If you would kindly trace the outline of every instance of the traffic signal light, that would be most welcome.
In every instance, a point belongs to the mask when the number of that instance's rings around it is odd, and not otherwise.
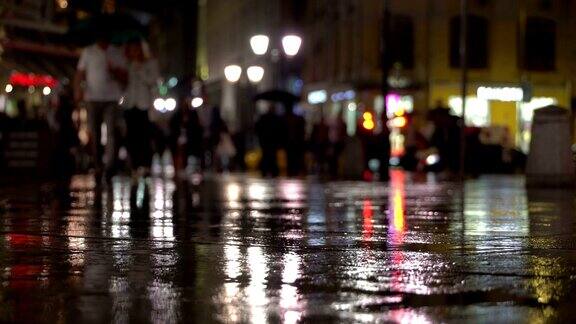
[[[402,128],[406,126],[407,124],[407,118],[404,116],[396,116],[392,119],[391,124],[391,126],[398,128]]]
[[[370,112],[364,112],[363,115],[363,119],[362,126],[367,130],[373,130],[375,127],[375,123],[373,114]]]

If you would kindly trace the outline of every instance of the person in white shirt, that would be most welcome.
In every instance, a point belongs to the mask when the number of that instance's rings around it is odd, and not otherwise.
[[[109,44],[106,35],[100,34],[96,43],[83,49],[78,62],[74,85],[76,90],[74,95],[76,102],[84,101],[86,103],[92,156],[95,168],[95,174],[98,181],[103,174],[106,170],[106,178],[110,179],[117,160],[118,152],[118,122],[120,118],[120,112],[118,108],[118,103],[122,95],[127,76],[126,65],[126,60],[122,49]],[[102,124],[106,126],[105,148],[102,147]]]
[[[146,44],[139,41],[130,43],[126,45],[126,56],[128,60],[128,81],[124,97],[123,104],[127,109],[125,113],[126,128],[127,132],[126,137],[126,145],[133,173],[134,180],[139,176],[144,176],[148,174],[150,169],[152,158],[152,135],[153,129],[149,117],[149,111],[152,106],[158,83],[160,76],[157,61],[151,58]]]

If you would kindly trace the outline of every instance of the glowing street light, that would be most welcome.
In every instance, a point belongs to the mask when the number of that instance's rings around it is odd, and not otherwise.
[[[153,107],[158,111],[163,112],[165,111],[166,105],[165,100],[162,98],[156,98],[153,103]]]
[[[269,44],[270,41],[268,36],[264,35],[255,35],[250,38],[250,44],[253,52],[257,55],[263,55],[267,52]]]
[[[233,83],[238,82],[240,78],[242,73],[242,69],[240,66],[236,65],[230,65],[225,67],[224,72],[225,76],[228,81]]]
[[[45,86],[42,91],[44,93],[42,94],[46,96],[50,95],[51,91],[51,88],[47,86]]]
[[[282,38],[282,44],[284,51],[284,53],[288,56],[294,56],[298,53],[302,43],[302,38],[296,35],[287,35]]]
[[[167,98],[165,101],[165,107],[167,111],[171,111],[175,110],[177,104],[175,99],[173,98]]]
[[[264,73],[264,68],[260,66],[251,66],[247,68],[247,74],[249,81],[253,83],[257,83],[261,81],[263,79]]]
[[[5,92],[7,93],[11,93],[13,90],[13,86],[10,84],[6,84],[5,88]]]
[[[203,105],[204,101],[203,98],[200,97],[196,97],[191,100],[191,106],[194,108],[198,108]]]

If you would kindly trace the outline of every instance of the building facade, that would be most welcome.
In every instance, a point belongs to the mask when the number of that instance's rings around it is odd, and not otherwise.
[[[533,109],[552,103],[569,108],[575,93],[573,89],[576,48],[571,36],[576,29],[576,1],[562,0],[469,0],[468,5],[468,51],[467,124],[485,127],[500,127],[506,130],[517,147],[525,148],[530,136],[529,132]],[[303,74],[309,110],[321,111],[326,115],[341,115],[352,122],[359,111],[368,110],[381,114],[384,100],[380,95],[382,75],[381,51],[385,1],[318,0],[309,2],[306,11],[306,35],[309,45],[305,51],[306,62]],[[388,82],[392,96],[386,99],[390,109],[414,110],[417,116],[424,117],[427,110],[438,104],[449,106],[454,114],[461,114],[461,75],[459,51],[460,17],[460,0],[437,0],[415,1],[388,0],[389,23],[387,30],[387,45],[389,64]]]

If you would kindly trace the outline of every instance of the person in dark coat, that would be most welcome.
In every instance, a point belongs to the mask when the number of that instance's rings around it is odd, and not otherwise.
[[[460,136],[460,129],[458,123],[459,118],[455,116],[450,115],[448,108],[444,108],[439,105],[429,113],[429,117],[434,124],[434,132],[431,138],[431,146],[436,147],[440,158],[441,169],[446,171],[457,172],[459,168]]]
[[[390,132],[388,125],[388,120],[386,114],[383,113],[381,117],[381,129],[379,133],[375,135],[375,151],[376,157],[379,161],[379,168],[378,172],[380,181],[389,181],[389,163],[391,155]]]
[[[302,174],[305,168],[304,166],[305,144],[305,118],[294,113],[292,105],[287,105],[287,108],[285,118],[285,123],[286,135],[285,144],[287,159],[287,166],[288,176],[298,176]]]
[[[194,157],[198,161],[201,168],[205,167],[204,166],[204,129],[200,121],[198,113],[196,110],[193,109],[188,111],[186,122],[187,151],[187,155]]]
[[[281,145],[282,137],[281,131],[282,129],[282,124],[280,119],[276,114],[273,106],[270,106],[267,112],[261,116],[259,120],[256,123],[256,131],[262,152],[262,157],[260,167],[263,176],[268,177],[268,176],[275,177],[279,175],[279,171],[277,159],[277,154]]]
[[[74,110],[73,99],[69,90],[65,89],[62,93],[59,99],[59,103],[56,109],[54,118],[56,123],[55,136],[54,158],[55,174],[60,178],[68,178],[72,176],[75,170],[75,159],[73,153],[73,151],[80,143],[78,136],[78,132],[72,118],[72,114]]]
[[[321,116],[319,121],[313,127],[312,132],[310,138],[310,148],[314,157],[315,161],[315,171],[319,174],[324,174],[327,169],[329,143],[329,128],[325,121],[323,116]]]

